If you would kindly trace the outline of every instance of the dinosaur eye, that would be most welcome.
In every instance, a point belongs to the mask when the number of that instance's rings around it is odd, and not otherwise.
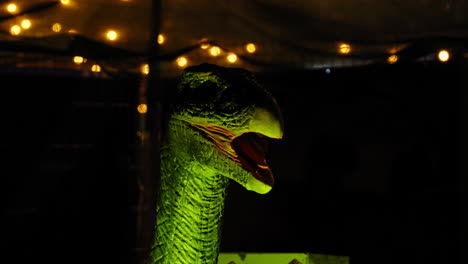
[[[210,101],[216,97],[219,91],[218,85],[217,84],[210,81],[206,81],[195,89],[193,91],[191,100],[200,101],[202,102],[205,101]]]

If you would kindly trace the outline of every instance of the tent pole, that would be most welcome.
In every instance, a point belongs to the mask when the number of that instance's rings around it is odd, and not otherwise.
[[[468,78],[466,74],[468,71],[468,64],[466,59],[462,58],[460,64],[460,88],[459,96],[460,110],[459,125],[460,129],[459,134],[459,156],[460,154],[459,163],[459,200],[460,198],[459,209],[460,218],[459,225],[459,263],[467,263],[468,259],[468,244],[467,240],[468,232],[468,210],[467,206],[468,196],[468,142],[468,92],[467,88],[468,82]]]
[[[158,58],[160,53],[160,47],[157,41],[157,37],[160,33],[162,9],[162,0],[151,0],[151,29],[149,33],[148,54],[147,60],[150,70],[148,75],[143,77],[140,89],[140,95],[143,93],[147,106],[147,112],[144,120],[147,131],[142,149],[141,162],[142,167],[139,186],[139,201],[137,213],[136,256],[136,263],[140,264],[144,264],[148,263],[151,246],[153,240],[155,213],[155,206],[160,176],[160,157],[159,159],[162,120],[163,90],[161,79],[159,61],[155,58]]]

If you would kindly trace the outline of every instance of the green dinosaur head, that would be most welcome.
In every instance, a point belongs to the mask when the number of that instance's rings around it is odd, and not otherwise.
[[[227,68],[209,64],[202,64],[186,68],[174,93],[170,113],[170,118],[183,121],[191,132],[180,137],[179,141],[184,142],[184,152],[192,159],[203,167],[207,174],[212,173],[225,176],[243,185],[246,189],[261,193],[267,193],[273,185],[274,181],[272,173],[265,160],[268,138],[280,139],[283,135],[283,122],[280,110],[274,98],[255,79],[253,74],[246,70],[238,68]]]

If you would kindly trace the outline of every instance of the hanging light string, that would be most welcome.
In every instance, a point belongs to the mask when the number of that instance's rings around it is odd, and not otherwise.
[[[54,8],[60,5],[60,1],[51,1],[49,2],[41,3],[33,5],[23,10],[21,10],[17,12],[13,11],[8,15],[0,16],[0,22],[2,22],[13,19],[17,17],[30,14],[29,15],[43,11]],[[17,10],[16,7],[13,9]]]
[[[105,40],[100,41],[88,38],[74,31],[70,30],[64,34],[42,37],[24,37],[20,34],[23,29],[27,30],[31,25],[31,20],[23,20],[21,25],[13,25],[9,31],[0,31],[2,35],[15,36],[13,40],[9,38],[5,41],[0,41],[0,48],[6,51],[16,52],[20,51],[30,53],[36,53],[60,56],[71,56],[80,55],[95,61],[102,61],[90,69],[94,72],[134,71],[144,63],[159,62],[176,62],[180,68],[189,65],[188,54],[203,49],[208,49],[209,55],[213,58],[217,58],[224,53],[225,63],[237,63],[241,61],[254,66],[279,68],[280,67],[294,67],[289,60],[281,61],[273,59],[262,59],[256,52],[257,46],[253,43],[248,43],[243,50],[236,47],[229,49],[217,41],[204,39],[176,50],[163,53],[155,57],[147,58],[147,54],[143,52],[134,52],[112,46],[107,42],[117,42],[120,37],[118,30],[108,30],[105,34]],[[316,58],[338,58],[367,61],[369,63],[384,63],[393,64],[399,62],[402,58],[411,58],[412,54],[405,48],[394,52],[383,51],[377,52],[368,52],[359,51],[359,45],[341,42],[336,44],[337,49],[326,51],[319,49],[300,47],[300,50],[292,50],[293,53],[300,54],[304,59],[311,58],[312,62]],[[67,5],[72,2],[65,0],[60,1],[52,1],[33,5],[23,9],[19,9],[15,6],[8,6],[10,14],[0,17],[0,23],[27,14],[32,14],[57,7],[60,4]],[[55,48],[51,46],[46,47],[42,44],[53,38],[60,38],[69,42],[68,49]],[[405,45],[414,49],[416,44],[413,42],[388,43],[388,46]],[[159,34],[156,45],[163,45],[166,40],[166,35]],[[60,33],[62,29],[62,24],[56,23],[51,28],[56,33]],[[291,49],[290,43],[280,42],[280,46],[284,49]],[[452,58],[448,53],[447,59]],[[32,56],[33,60],[39,58]],[[27,60],[25,56],[22,60]]]

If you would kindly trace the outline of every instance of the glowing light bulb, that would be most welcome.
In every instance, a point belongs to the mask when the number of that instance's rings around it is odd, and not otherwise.
[[[387,62],[390,64],[393,64],[397,62],[398,60],[398,56],[394,54],[392,55],[391,55],[387,58]]]
[[[228,62],[233,63],[235,63],[236,62],[238,58],[236,54],[232,53],[230,53],[226,58]]]
[[[253,53],[256,52],[256,48],[257,49],[255,44],[251,43],[248,43],[245,47],[247,52],[249,53]]]
[[[30,20],[28,19],[23,19],[21,22],[21,27],[24,29],[28,29],[30,28],[32,24]]]
[[[165,36],[163,34],[159,34],[157,38],[157,43],[161,45],[165,42]]]
[[[211,46],[209,53],[210,51],[210,55],[215,56],[217,56],[221,54],[221,49],[219,47],[215,46],[213,46],[212,48]]]
[[[18,25],[13,25],[10,29],[10,33],[13,35],[19,35],[21,32],[21,27]]]
[[[149,64],[143,64],[140,68],[140,72],[145,75],[148,75],[150,71],[150,69]]]
[[[202,49],[207,49],[211,46],[209,44],[203,43],[205,44],[201,44],[200,47]]]
[[[450,58],[450,54],[447,50],[443,49],[438,52],[438,57],[439,61],[444,62],[448,61]]]
[[[176,61],[178,66],[181,67],[185,67],[188,63],[188,62],[187,58],[183,57],[178,57]]]
[[[339,45],[338,49],[339,53],[343,54],[347,54],[350,53],[351,49],[351,46],[349,44],[343,43]]]
[[[85,59],[81,56],[74,56],[73,58],[73,62],[76,64],[81,64],[85,62]]]
[[[67,33],[72,34],[76,34],[79,32],[75,29],[71,29],[67,31],[69,32]]]
[[[51,28],[52,30],[52,31],[56,32],[60,32],[62,28],[61,24],[60,23],[57,23],[53,24]]]
[[[141,114],[146,114],[147,112],[147,104],[141,103],[143,104],[139,104],[137,107],[137,111]]]
[[[6,10],[10,13],[14,13],[18,11],[18,8],[16,4],[12,3],[11,3],[6,6]]]
[[[64,5],[69,5],[70,4],[70,0],[61,0],[60,2]]]
[[[113,41],[117,40],[118,36],[118,33],[117,32],[113,30],[109,30],[108,32],[107,30],[106,36],[108,40]]]
[[[91,71],[94,72],[101,72],[101,66],[97,64],[93,64],[91,67]]]

